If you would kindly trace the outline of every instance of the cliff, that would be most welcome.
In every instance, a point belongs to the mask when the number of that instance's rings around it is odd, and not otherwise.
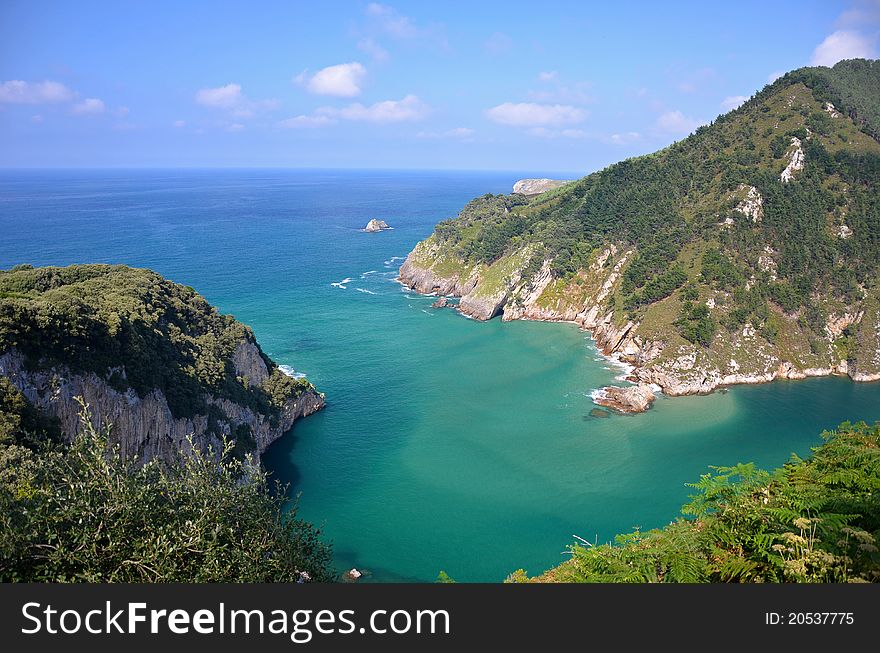
[[[880,380],[880,215],[877,211],[880,152],[877,98],[869,92],[880,81],[880,63],[856,60],[828,68],[801,69],[785,75],[738,108],[680,142],[654,154],[625,161],[568,184],[530,197],[521,194],[484,196],[469,203],[457,218],[439,223],[431,236],[416,245],[400,269],[399,281],[420,292],[461,297],[458,310],[476,319],[521,319],[574,322],[591,332],[602,352],[634,366],[630,379],[642,386],[638,391],[599,393],[627,401],[608,401],[611,406],[644,405],[652,384],[670,395],[703,394],[725,385],[844,373],[856,381]]]
[[[292,426],[295,420],[323,408],[324,399],[307,380],[287,377],[261,350],[249,328],[221,314],[190,288],[173,283],[152,272],[120,266],[91,265],[62,268],[17,269],[0,273],[0,372],[36,409],[53,418],[68,441],[81,431],[79,396],[90,405],[94,427],[112,426],[111,437],[123,455],[145,462],[155,459],[170,461],[189,451],[188,437],[202,451],[211,445],[217,452],[224,438],[235,441],[237,453],[261,453]]]

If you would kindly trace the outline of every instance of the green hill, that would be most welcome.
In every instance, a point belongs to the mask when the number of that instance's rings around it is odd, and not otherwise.
[[[850,60],[829,68],[803,68],[784,75],[739,107],[681,141],[653,154],[626,160],[560,188],[529,198],[519,195],[481,197],[468,204],[457,218],[438,224],[430,238],[417,245],[401,269],[401,280],[419,291],[462,296],[461,310],[477,318],[572,320],[593,331],[601,347],[635,364],[637,380],[659,384],[669,395],[708,392],[718,385],[837,373],[859,380],[880,379],[880,292],[877,285],[880,264],[880,61]]]
[[[249,328],[215,309],[190,287],[178,285],[148,270],[106,265],[83,265],[64,268],[23,266],[0,273],[0,581],[111,582],[305,581],[333,579],[329,551],[311,525],[283,512],[286,501],[283,488],[271,487],[255,458],[291,427],[293,420],[323,407],[323,398],[306,379],[288,377],[263,353]]]

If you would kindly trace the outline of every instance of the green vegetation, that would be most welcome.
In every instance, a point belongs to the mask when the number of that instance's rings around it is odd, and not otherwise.
[[[94,372],[122,392],[130,387],[142,397],[154,389],[162,391],[175,418],[208,413],[207,394],[229,399],[277,420],[284,402],[313,387],[306,380],[289,378],[260,351],[251,330],[228,315],[222,315],[191,288],[170,282],[152,271],[117,265],[77,265],[64,268],[19,266],[11,271],[0,271],[0,354],[14,348],[23,353],[31,367],[40,369],[62,364],[75,372]],[[265,364],[270,376],[261,382],[237,376],[232,356],[241,342],[253,344]]]
[[[294,582],[332,580],[329,548],[320,542],[318,530],[295,517],[295,512],[282,514],[285,497],[282,488],[270,486],[265,475],[252,460],[231,456],[231,443],[222,452],[198,451],[167,467],[155,461],[143,466],[121,457],[117,449],[109,448],[107,434],[96,432],[86,414],[82,414],[83,433],[70,445],[63,448],[16,427],[6,431],[0,442],[0,582]],[[21,399],[10,395],[9,388],[0,397],[0,425],[9,418],[8,408]]]
[[[697,129],[692,135],[654,154],[625,160],[547,193],[533,197],[487,195],[469,202],[457,219],[440,222],[430,240],[436,259],[446,266],[480,271],[479,293],[485,271],[514,252],[533,252],[522,272],[526,280],[547,260],[554,277],[538,302],[541,307],[580,310],[577,300],[594,298],[608,272],[589,269],[597,254],[614,245],[619,253],[630,252],[618,280],[605,296],[603,309],[612,309],[615,323],[632,320],[645,340],[665,343],[664,356],[675,356],[690,343],[707,346],[705,361],[719,367],[743,356],[734,343],[749,322],[760,340],[750,350],[810,366],[827,368],[832,352],[825,322],[833,316],[866,314],[864,306],[877,304],[880,288],[880,61],[848,60],[834,66],[797,69],[774,81],[738,108]],[[873,345],[878,338],[864,324],[847,347],[859,369],[880,370]],[[780,177],[800,148],[804,164],[786,181]],[[586,292],[577,280],[590,279]],[[442,276],[439,265],[426,265]],[[695,305],[711,299],[706,309]]]
[[[572,559],[532,580],[521,569],[508,577],[510,582],[808,582],[880,582],[880,424],[874,425],[844,423],[835,431],[824,433],[825,443],[813,450],[812,456],[805,460],[795,457],[783,467],[770,473],[756,469],[751,463],[715,469],[690,486],[698,490],[683,510],[684,516],[662,529],[617,536],[615,544],[591,545],[582,542],[569,547]]]

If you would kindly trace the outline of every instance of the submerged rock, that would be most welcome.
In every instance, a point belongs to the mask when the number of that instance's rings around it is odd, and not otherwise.
[[[643,412],[650,407],[655,398],[654,392],[649,385],[642,384],[627,387],[609,386],[601,389],[594,401],[598,404],[620,412],[629,413]]]
[[[364,231],[369,233],[378,232],[383,230],[392,229],[384,220],[371,219],[367,224],[364,229]]]
[[[606,410],[598,408],[595,408],[590,411],[589,416],[595,418],[608,418],[612,415]]]

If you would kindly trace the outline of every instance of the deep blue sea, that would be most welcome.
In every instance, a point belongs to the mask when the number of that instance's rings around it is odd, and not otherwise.
[[[820,443],[819,432],[846,419],[880,420],[880,384],[855,384],[839,377],[735,388],[706,397],[660,398],[649,412],[635,416],[591,417],[590,391],[611,381],[620,370],[609,369],[586,334],[567,324],[475,322],[448,310],[430,310],[431,299],[406,292],[393,280],[403,257],[440,220],[451,217],[473,196],[508,191],[520,176],[553,176],[546,171],[511,173],[287,170],[166,170],[162,171],[0,171],[0,269],[24,262],[38,265],[105,262],[147,267],[198,290],[219,308],[252,326],[265,351],[280,363],[306,373],[327,397],[327,409],[298,423],[265,456],[265,465],[299,495],[299,514],[321,526],[334,547],[338,567],[368,570],[371,580],[433,580],[441,569],[459,581],[498,581],[519,567],[535,574],[559,562],[574,535],[606,542],[619,532],[660,526],[674,518],[689,493],[685,485],[713,466],[750,461],[772,468]],[[395,229],[371,235],[359,230],[373,217],[384,219]]]

